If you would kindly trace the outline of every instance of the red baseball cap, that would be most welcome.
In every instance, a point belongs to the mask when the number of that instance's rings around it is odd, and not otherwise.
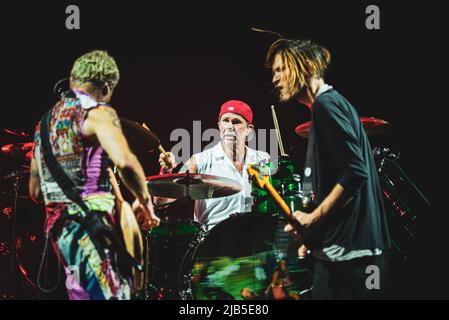
[[[232,113],[237,114],[241,116],[250,123],[252,123],[253,117],[253,113],[250,106],[247,104],[241,101],[237,100],[232,100],[225,102],[221,107],[221,108],[218,119],[220,121],[222,115],[226,113]]]

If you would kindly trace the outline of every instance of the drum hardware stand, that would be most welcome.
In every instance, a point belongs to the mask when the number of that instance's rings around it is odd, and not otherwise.
[[[149,231],[145,231],[144,233],[145,253],[145,272],[144,295],[143,299],[146,300],[150,300],[150,291],[149,274],[148,266],[149,264],[149,255],[150,257],[149,250]]]
[[[398,170],[405,182],[410,185],[415,192],[427,206],[431,206],[429,201],[405,173],[399,166],[395,160],[398,160],[401,154],[392,152],[389,148],[383,148],[376,147],[374,150],[374,156],[382,156],[380,161],[378,170],[379,174],[383,173],[387,161],[390,160]]]
[[[16,230],[17,202],[19,194],[20,181],[23,175],[23,171],[15,170],[8,175],[2,178],[5,179],[14,178],[13,185],[13,203],[11,212],[10,216],[11,220],[11,237],[9,247],[10,256],[8,278],[6,286],[6,290],[5,299],[15,299],[15,286],[17,285],[16,280],[17,257],[16,246]]]
[[[400,231],[404,235],[399,238],[404,243],[396,242],[394,238],[393,245],[394,250],[403,260],[407,259],[408,253],[414,249],[410,249],[411,241],[415,241],[415,230],[418,226],[416,223],[417,217],[416,213],[420,211],[426,211],[430,210],[430,203],[428,200],[402,169],[397,161],[399,158],[399,152],[395,152],[385,147],[377,147],[373,149],[373,153],[381,185],[381,188],[384,198],[385,205],[389,205],[392,214],[391,226]]]
[[[384,147],[385,148],[375,147],[373,151],[374,156],[377,157],[381,156],[381,159],[379,164],[378,173],[382,173],[386,160],[398,160],[400,156],[400,153],[395,153],[388,148]]]

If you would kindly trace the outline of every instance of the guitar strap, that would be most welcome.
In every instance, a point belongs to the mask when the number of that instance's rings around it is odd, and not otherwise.
[[[68,199],[69,199],[78,205],[82,210],[81,216],[85,217],[85,214],[90,211],[79,194],[75,184],[66,173],[60,164],[56,159],[54,155],[50,144],[49,131],[52,109],[50,109],[43,117],[41,120],[40,129],[40,133],[42,149],[43,158],[46,165],[56,183],[58,184]]]
[[[302,190],[303,194],[302,201],[304,207],[308,207],[312,203],[314,199],[313,186],[313,175],[312,168],[313,158],[314,138],[314,134],[313,125],[311,125],[310,135],[309,136],[304,171],[303,185]]]

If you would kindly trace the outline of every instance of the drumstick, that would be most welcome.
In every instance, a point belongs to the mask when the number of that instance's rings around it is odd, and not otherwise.
[[[278,141],[279,148],[281,153],[281,156],[287,156],[287,154],[285,154],[283,144],[279,126],[277,119],[277,118],[274,105],[271,106],[272,112],[273,120],[275,128]]]
[[[158,148],[161,153],[165,156],[168,156],[167,152],[165,150],[162,146],[163,145],[159,145]],[[148,126],[147,127],[146,123],[142,123],[142,126],[148,130],[150,130]]]
[[[168,154],[161,144],[159,144],[158,149],[164,156],[167,160],[169,156]],[[147,127],[146,123],[142,123],[142,126],[148,130],[150,130],[148,126]],[[170,163],[169,163],[165,160],[163,160],[167,163],[166,164],[171,166]]]
[[[163,156],[168,156],[168,155],[164,148],[160,145],[159,144],[158,148],[161,153],[165,155]]]

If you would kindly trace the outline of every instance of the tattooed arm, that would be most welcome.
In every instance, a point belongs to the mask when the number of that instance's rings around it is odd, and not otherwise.
[[[102,146],[118,169],[121,177],[125,185],[133,194],[138,200],[146,213],[145,217],[146,219],[143,228],[159,224],[159,219],[155,216],[149,192],[146,185],[144,172],[142,167],[135,155],[130,149],[121,127],[119,119],[114,109],[110,107],[99,107],[90,111],[84,125],[84,132],[86,136],[96,136]]]
[[[34,202],[38,203],[42,201],[42,194],[40,184],[40,180],[36,159],[33,157],[31,161],[30,168],[29,189],[29,193],[31,198]]]

